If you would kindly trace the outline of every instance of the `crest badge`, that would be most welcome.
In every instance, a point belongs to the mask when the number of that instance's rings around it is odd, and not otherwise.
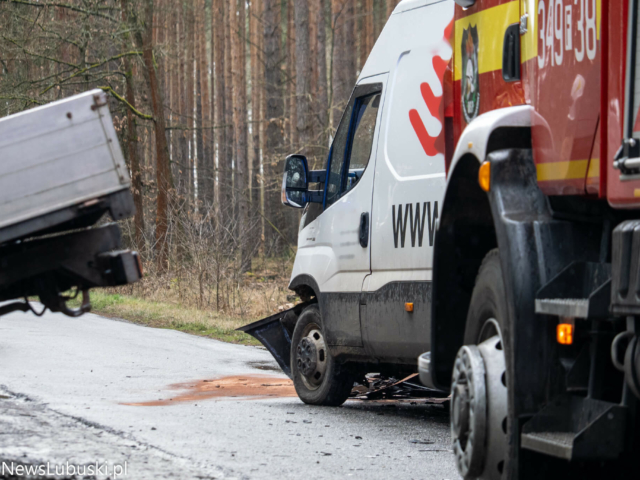
[[[470,27],[463,30],[461,50],[462,70],[461,87],[463,115],[467,123],[471,122],[479,113],[480,100],[479,81],[478,52],[479,43],[477,26]]]

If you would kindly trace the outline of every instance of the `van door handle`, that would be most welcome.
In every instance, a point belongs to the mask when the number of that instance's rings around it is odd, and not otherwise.
[[[369,212],[365,212],[361,214],[360,220],[359,239],[360,245],[364,248],[368,247],[369,229]]]

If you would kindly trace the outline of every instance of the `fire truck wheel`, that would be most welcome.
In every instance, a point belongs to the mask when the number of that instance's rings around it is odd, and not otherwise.
[[[295,327],[292,340],[291,361],[291,368],[294,385],[299,398],[305,403],[314,405],[331,406],[338,406],[344,403],[349,396],[354,383],[354,376],[340,367],[332,356],[325,342],[322,321],[318,305],[309,305],[300,315]]]
[[[507,389],[509,383],[505,353],[510,347],[507,338],[503,334],[507,329],[508,312],[506,302],[506,295],[499,257],[497,249],[488,253],[484,259],[477,276],[468,313],[464,339],[465,344],[459,351],[454,364],[452,380],[451,429],[454,453],[458,470],[465,479],[479,479],[488,480],[512,478],[511,467],[513,451],[508,440],[512,423],[509,411]]]

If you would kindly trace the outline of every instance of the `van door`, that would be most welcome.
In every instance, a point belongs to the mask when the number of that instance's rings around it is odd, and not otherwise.
[[[364,279],[370,272],[370,228],[372,193],[378,132],[377,125],[381,110],[381,98],[386,75],[379,75],[365,79],[355,88],[336,132],[327,163],[327,175],[324,190],[323,211],[314,220],[310,207],[304,218],[299,240],[299,247],[292,277],[301,274],[312,275],[321,290],[319,296],[327,342],[334,346],[362,347],[359,308],[359,300]]]
[[[430,348],[431,291],[433,246],[439,213],[445,188],[445,122],[443,110],[444,82],[445,69],[451,58],[451,46],[445,42],[438,42],[434,39],[432,43],[427,42],[401,54],[390,77],[380,135],[381,137],[374,186],[372,234],[372,271],[363,288],[363,337],[367,353],[381,360],[415,364],[416,357]],[[442,37],[442,31],[433,30],[430,35]],[[433,8],[434,16],[441,12]],[[430,13],[426,7],[423,14]]]

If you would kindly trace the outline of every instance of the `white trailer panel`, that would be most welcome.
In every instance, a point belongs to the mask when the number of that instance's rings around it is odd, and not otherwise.
[[[17,224],[130,188],[130,179],[106,101],[106,94],[100,90],[94,90],[0,119],[0,229]]]

